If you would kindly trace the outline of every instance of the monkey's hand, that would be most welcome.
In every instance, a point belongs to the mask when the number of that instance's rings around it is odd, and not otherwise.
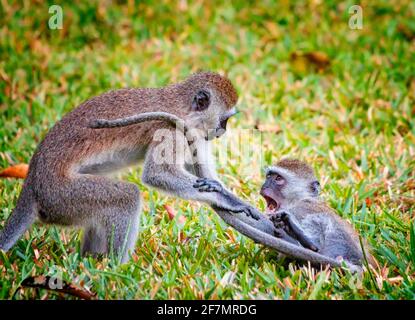
[[[244,213],[248,216],[256,220],[260,220],[260,216],[248,205],[244,203],[231,193],[226,190],[218,181],[206,178],[201,178],[195,181],[197,182],[192,186],[197,189],[201,192],[217,192],[220,196],[224,198],[223,201],[219,201],[219,203],[212,205],[217,208],[226,210],[233,213]]]
[[[302,246],[316,252],[320,250],[313,242],[305,233],[301,226],[292,218],[290,214],[284,211],[281,211],[271,215],[270,219],[274,224],[277,229],[279,228],[284,230],[288,233],[293,235],[298,241]]]
[[[197,189],[201,192],[216,192],[221,193],[225,192],[223,187],[218,181],[206,178],[201,178],[196,180],[196,183],[192,186]]]
[[[222,206],[224,205],[217,206],[219,205],[212,205],[212,208],[216,210],[216,209],[220,209],[228,211],[235,214],[239,214],[243,213],[247,216],[252,218],[256,220],[260,220],[260,216],[254,211],[250,208],[250,206],[245,205],[241,204],[243,205]]]

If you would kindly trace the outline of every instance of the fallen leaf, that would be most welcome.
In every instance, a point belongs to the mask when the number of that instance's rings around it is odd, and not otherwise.
[[[309,52],[304,54],[304,55],[308,60],[309,62],[314,64],[318,67],[322,69],[323,69],[329,66],[330,64],[330,60],[327,54],[323,52],[315,51],[313,52]]]
[[[27,175],[29,167],[27,164],[19,164],[17,165],[11,166],[7,168],[0,172],[0,177],[5,178],[16,178],[25,179]]]
[[[237,242],[235,238],[235,236],[232,230],[233,229],[228,228],[225,233],[226,233],[227,236],[232,243],[236,243]]]
[[[291,63],[295,71],[299,73],[304,73],[311,69],[323,70],[330,66],[330,60],[327,54],[323,52],[317,51],[313,51],[311,52],[293,52],[291,55]]]
[[[159,281],[159,282],[156,283],[153,287],[150,293],[150,299],[152,299],[152,301],[160,288],[162,284],[163,283]]]
[[[403,277],[399,276],[395,276],[397,277],[388,278],[388,281],[391,283],[401,282],[403,281]]]
[[[294,287],[290,278],[288,277],[287,277],[283,279],[283,282],[285,286],[292,290]]]
[[[334,152],[331,149],[329,152],[329,157],[331,165],[333,166],[335,170],[338,170],[339,167],[338,166]]]
[[[221,287],[226,287],[232,284],[235,278],[236,273],[233,271],[227,271],[222,278],[219,283]]]
[[[276,134],[281,132],[282,131],[281,129],[278,125],[274,124],[261,124],[257,123],[255,126],[255,129],[259,130],[261,132],[271,132]]]
[[[170,220],[174,219],[177,215],[176,211],[170,206],[168,205],[164,205],[164,207],[168,214]],[[186,222],[186,218],[182,215],[181,214],[178,218],[178,222],[182,224],[184,224]]]
[[[33,277],[32,280],[33,285],[40,285],[46,282],[46,277],[44,276],[36,276],[38,277]]]

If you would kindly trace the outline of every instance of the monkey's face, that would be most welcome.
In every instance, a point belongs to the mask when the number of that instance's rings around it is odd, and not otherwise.
[[[285,203],[286,199],[284,189],[286,188],[287,182],[285,178],[280,174],[276,172],[268,170],[266,175],[266,179],[264,183],[261,188],[260,194],[265,199],[267,206],[267,213],[271,214],[272,213],[278,211]]]
[[[285,168],[276,166],[268,168],[266,174],[266,179],[261,189],[260,194],[265,198],[267,205],[267,211],[270,213],[286,208],[290,203],[309,197],[313,197],[318,196],[319,190],[319,184],[317,180],[303,177]]]
[[[196,120],[196,125],[194,126],[203,131],[203,135],[206,140],[211,140],[220,137],[226,132],[227,124],[229,118],[236,114],[235,108],[227,109],[216,93],[212,90],[206,89],[202,89],[197,92],[193,99],[192,106],[192,118]]]

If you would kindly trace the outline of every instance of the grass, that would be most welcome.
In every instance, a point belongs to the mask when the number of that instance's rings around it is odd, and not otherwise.
[[[109,5],[96,1],[63,4],[63,30],[50,30],[47,26],[49,4],[1,1],[0,9],[0,168],[17,163],[27,163],[43,136],[64,114],[85,100],[108,90],[122,87],[159,86],[180,80],[196,70],[203,69],[226,72],[238,88],[240,116],[229,125],[233,128],[258,128],[264,132],[238,136],[243,146],[258,141],[247,156],[232,155],[219,162],[218,170],[225,183],[240,196],[263,209],[264,204],[258,193],[263,177],[262,168],[284,156],[298,157],[312,164],[320,176],[324,197],[371,245],[380,267],[361,278],[341,270],[319,270],[277,258],[276,253],[242,236],[228,227],[207,206],[166,197],[140,184],[140,169],[131,169],[122,178],[139,184],[144,202],[140,235],[131,262],[121,266],[108,259],[100,260],[79,257],[80,231],[35,225],[8,254],[0,254],[0,299],[60,298],[56,293],[32,289],[17,290],[20,284],[28,275],[57,275],[67,281],[88,287],[103,299],[415,299],[415,224],[414,220],[415,110],[415,5],[413,1],[363,1],[363,30],[353,30],[348,27],[350,1],[277,2],[268,1],[246,7],[245,1],[224,2],[181,1],[177,2],[159,1],[154,5],[149,1]],[[0,220],[2,225],[14,207],[23,181],[2,179],[0,183]],[[330,64],[320,68],[301,53],[324,52]],[[184,224],[169,219],[164,208],[165,203],[187,218]]]

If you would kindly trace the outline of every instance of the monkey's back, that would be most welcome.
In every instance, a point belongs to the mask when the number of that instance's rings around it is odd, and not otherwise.
[[[156,89],[122,89],[108,92],[90,99],[84,102],[66,115],[51,128],[37,148],[30,162],[29,168],[28,179],[35,190],[35,194],[39,197],[46,193],[53,193],[57,185],[61,185],[76,176],[79,165],[85,160],[98,157],[106,153],[110,150],[114,150],[122,156],[127,153],[136,152],[138,158],[144,154],[146,146],[151,143],[153,132],[167,124],[159,121],[152,121],[119,128],[96,129],[88,128],[91,121],[97,119],[115,119],[153,110],[156,103],[161,111],[165,110],[173,113],[175,110],[168,110],[169,92],[166,88]],[[175,101],[176,105],[184,105],[179,101]]]

